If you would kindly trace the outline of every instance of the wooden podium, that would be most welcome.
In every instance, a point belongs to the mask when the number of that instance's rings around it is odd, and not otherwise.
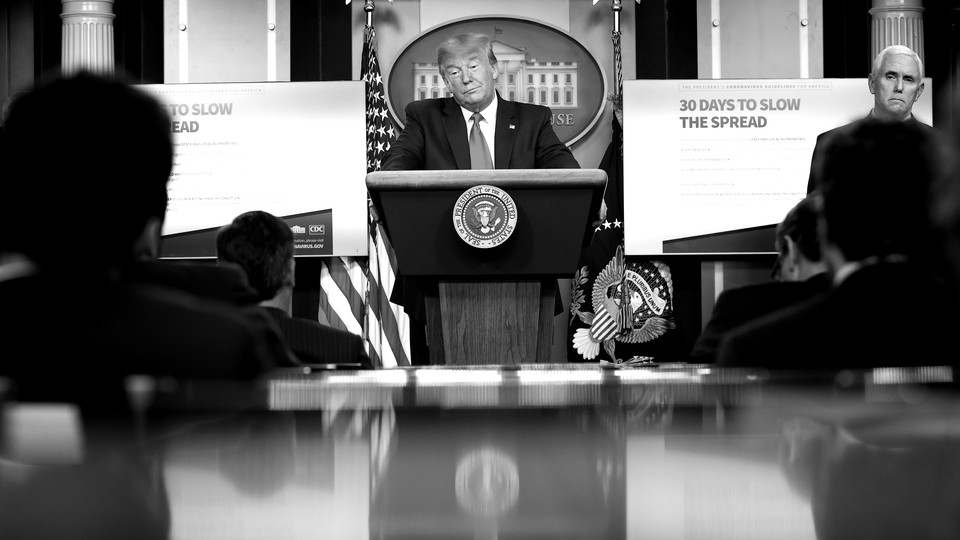
[[[557,278],[568,279],[573,276],[591,224],[598,216],[607,179],[605,171],[597,169],[505,169],[501,170],[384,171],[369,173],[365,179],[370,196],[396,252],[398,274],[422,282],[427,316],[427,336],[432,364],[461,365],[544,363],[551,361]],[[469,232],[464,232],[467,218],[476,216],[476,209],[469,208],[476,186],[492,186],[516,207],[514,229],[503,242],[487,247],[471,246]],[[497,216],[506,220],[502,207]],[[460,231],[454,226],[459,216]]]

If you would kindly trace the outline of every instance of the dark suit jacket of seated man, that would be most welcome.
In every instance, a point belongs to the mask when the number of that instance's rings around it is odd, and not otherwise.
[[[272,317],[258,306],[258,292],[252,288],[243,269],[236,265],[228,263],[214,264],[198,261],[179,261],[152,259],[145,259],[129,266],[124,273],[124,278],[130,282],[150,284],[176,289],[202,299],[215,301],[231,307],[261,331],[268,340],[277,367],[302,367],[303,363],[285,340],[282,330]]]
[[[725,290],[718,296],[713,313],[694,345],[689,356],[689,361],[696,363],[713,363],[716,359],[717,346],[725,334],[740,325],[767,314],[827,291],[830,285],[830,278],[826,264],[822,257],[818,235],[818,196],[810,194],[789,210],[775,231],[775,248],[779,254],[773,268],[773,277],[779,281],[752,285]]]
[[[711,318],[693,346],[688,361],[695,363],[715,363],[717,348],[725,335],[740,326],[779,310],[802,302],[827,291],[830,284],[828,273],[820,273],[804,281],[763,283],[725,290],[718,297]]]
[[[195,295],[220,301],[241,307],[257,305],[257,292],[250,286],[246,275],[239,266],[228,264],[216,264],[212,262],[151,259],[146,259],[131,266],[124,274],[128,279],[153,283],[178,289]]]
[[[300,361],[308,365],[316,365],[339,364],[360,369],[374,369],[369,356],[365,351],[363,339],[358,335],[322,324],[316,321],[293,317],[284,310],[276,307],[268,306],[264,308],[273,318],[288,345]]]
[[[284,363],[266,326],[254,324],[241,312],[224,303],[209,301],[176,289],[141,282],[84,280],[82,287],[59,273],[50,275],[42,272],[0,282],[0,299],[6,348],[0,372],[16,375],[46,376],[50,379],[68,378],[76,385],[85,385],[84,378],[111,377],[134,374],[195,378],[250,379]]]
[[[261,308],[258,304],[260,294],[251,287],[243,268],[223,260],[214,265],[198,262],[164,261],[144,261],[134,267],[131,278],[173,287],[199,296],[218,300],[238,307],[241,312],[259,325],[276,326],[276,336],[272,336],[276,348],[287,347],[292,354],[281,367],[299,367],[305,364],[332,364],[339,363],[354,364],[362,368],[373,368],[372,364],[364,349],[363,341],[360,336],[324,325],[316,321],[292,317],[283,309],[272,307]]]
[[[757,367],[802,371],[835,371],[841,369],[866,369],[883,366],[957,365],[955,335],[958,327],[957,305],[942,283],[917,265],[906,262],[882,262],[858,269],[828,292],[739,326],[720,341],[717,363],[722,366]]]

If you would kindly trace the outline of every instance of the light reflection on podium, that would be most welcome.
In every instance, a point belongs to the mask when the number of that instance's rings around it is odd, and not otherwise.
[[[661,431],[671,421],[672,405],[669,392],[655,385],[598,389],[599,373],[560,374],[548,371],[519,374],[516,386],[476,383],[465,389],[442,384],[434,388],[422,379],[417,386],[417,402],[432,401],[437,407],[398,410],[394,452],[373,496],[371,510],[371,538],[626,538],[628,503],[625,469],[627,433],[632,429]],[[491,409],[485,405],[492,403],[518,405],[508,409]],[[456,390],[466,390],[474,400],[452,395]],[[554,407],[550,404],[591,403],[573,407]]]

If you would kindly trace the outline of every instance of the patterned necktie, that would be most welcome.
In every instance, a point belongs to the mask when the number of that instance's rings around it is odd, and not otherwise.
[[[479,126],[479,122],[484,119],[480,113],[474,113],[471,118],[473,122],[469,136],[469,142],[471,158],[471,169],[490,169],[494,168],[490,152],[482,132]]]

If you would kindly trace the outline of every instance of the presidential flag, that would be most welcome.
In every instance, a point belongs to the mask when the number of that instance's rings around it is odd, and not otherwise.
[[[663,262],[624,257],[623,157],[622,68],[619,32],[613,32],[616,90],[610,97],[614,114],[612,122],[612,139],[598,167],[606,172],[608,177],[604,198],[606,215],[592,225],[590,245],[582,251],[578,268],[571,282],[571,294],[568,348],[568,362],[596,361],[627,365],[674,356],[670,333],[675,327],[673,309],[673,284],[670,268]]]

